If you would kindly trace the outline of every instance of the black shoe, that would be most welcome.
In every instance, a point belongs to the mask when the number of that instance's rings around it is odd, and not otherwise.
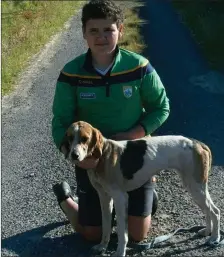
[[[158,198],[159,200],[158,195],[155,189],[153,191],[153,203],[151,215],[152,217],[154,215],[158,207]]]
[[[68,183],[64,181],[62,183],[58,183],[53,186],[53,191],[55,195],[57,198],[57,200],[60,206],[60,203],[70,197],[73,199],[71,189]]]

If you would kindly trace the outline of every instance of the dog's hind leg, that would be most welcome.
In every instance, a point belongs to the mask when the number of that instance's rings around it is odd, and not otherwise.
[[[209,192],[207,188],[206,189],[206,195],[207,211],[206,209],[207,215],[210,215],[210,219],[213,221],[211,222],[212,226],[211,236],[209,239],[207,243],[210,244],[215,244],[219,242],[220,240],[220,210],[216,207],[211,198]]]
[[[218,208],[214,204],[212,200],[208,191],[208,176],[211,169],[212,156],[210,150],[207,146],[202,143],[198,142],[193,142],[193,148],[192,155],[193,159],[185,158],[183,162],[180,174],[186,187],[191,194],[194,200],[204,213],[206,218],[206,228],[200,231],[199,230],[199,234],[205,236],[212,234],[207,243],[212,244],[218,243],[220,240],[220,212]]]
[[[207,236],[211,234],[211,236],[208,241],[209,244],[214,244],[219,242],[220,240],[220,211],[214,204],[212,200],[208,191],[208,187],[207,183],[198,183],[193,180],[189,180],[189,177],[188,179],[189,182],[187,186],[186,183],[186,179],[185,182],[186,188],[187,188],[196,204],[198,205],[205,215],[206,219],[206,228],[199,231],[199,235]]]

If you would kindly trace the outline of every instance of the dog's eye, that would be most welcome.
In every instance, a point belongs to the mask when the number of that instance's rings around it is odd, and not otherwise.
[[[74,137],[70,135],[66,135],[68,144],[71,145],[74,139]]]
[[[84,136],[81,138],[81,142],[84,143],[86,143],[88,139],[88,137]]]

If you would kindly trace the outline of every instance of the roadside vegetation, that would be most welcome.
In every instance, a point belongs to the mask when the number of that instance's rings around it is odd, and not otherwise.
[[[13,88],[15,82],[21,72],[28,64],[28,59],[35,54],[49,41],[50,37],[60,30],[69,17],[73,15],[83,2],[77,1],[21,1],[15,0],[13,1],[2,1],[2,76],[2,95],[9,93]]]
[[[209,1],[211,0],[195,1],[177,1],[173,0],[172,2],[178,13],[179,13],[183,23],[189,28],[193,37],[198,44],[203,54],[208,61],[212,69],[218,70],[224,72],[223,58],[224,56],[224,0]]]
[[[12,1],[2,1],[2,68],[1,72],[2,78],[2,95],[6,95],[12,91],[17,80],[22,71],[26,68],[29,63],[30,58],[35,54],[39,52],[44,45],[48,42],[53,35],[63,29],[65,22],[76,13],[86,1],[24,1],[14,0]],[[199,1],[178,1],[172,0],[173,5],[179,14],[182,20],[190,30],[194,38],[200,47],[203,54],[208,61],[212,69],[223,71],[224,41],[224,5],[224,0],[212,1],[207,0]],[[139,29],[141,22],[135,9],[126,8],[125,15],[125,32],[123,38],[120,43],[120,46],[136,52],[141,53],[145,48],[143,39]]]
[[[145,48],[144,39],[143,35],[141,35],[140,30],[141,23],[143,22],[139,17],[137,12],[135,8],[131,9],[131,8],[125,11],[124,31],[124,34],[119,44],[120,46],[128,50],[136,52],[141,54]]]
[[[2,71],[2,96],[9,94],[12,91],[17,80],[21,73],[27,66],[31,57],[39,52],[44,45],[48,42],[53,35],[63,29],[64,25],[82,6],[87,1],[24,1],[15,0],[11,1],[3,1],[2,4]],[[138,17],[137,13],[130,9],[126,9],[125,14],[125,31],[124,36],[120,44],[120,46],[140,53],[144,48],[143,40],[140,35],[139,30],[139,23],[141,22]]]

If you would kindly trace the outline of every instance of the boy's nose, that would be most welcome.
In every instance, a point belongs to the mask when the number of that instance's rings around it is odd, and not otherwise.
[[[98,32],[98,33],[97,37],[100,38],[106,38],[107,36],[106,32]]]

